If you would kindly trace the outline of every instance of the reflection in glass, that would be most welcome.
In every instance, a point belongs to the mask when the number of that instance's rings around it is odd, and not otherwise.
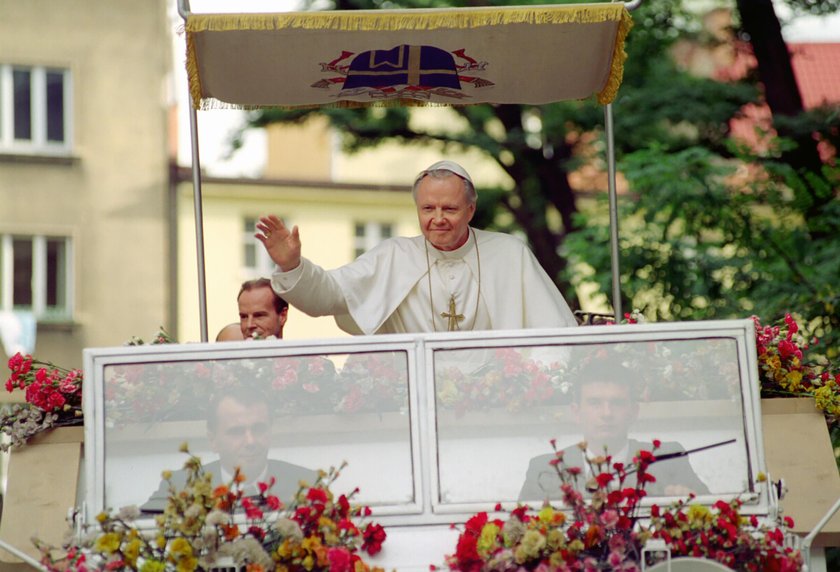
[[[582,467],[581,490],[589,477],[580,442],[586,440],[587,458],[603,455],[606,447],[614,462],[630,462],[638,449],[651,449],[654,438],[662,442],[659,454],[677,452],[732,440],[736,442],[654,464],[651,470],[658,483],[646,487],[650,496],[686,496],[690,491],[699,494],[738,494],[753,490],[748,466],[736,342],[732,338],[632,342],[469,350],[444,350],[435,353],[435,384],[438,426],[439,500],[444,503],[534,501],[559,498],[559,480],[549,462],[555,457],[549,442],[554,438],[567,466]]]
[[[246,481],[256,477],[246,473],[246,468],[262,477],[276,476],[278,483],[272,491],[283,499],[295,493],[299,480],[314,481],[316,471],[349,462],[334,486],[336,493],[347,493],[358,485],[358,501],[369,505],[400,504],[414,500],[408,400],[407,356],[404,351],[328,355],[145,363],[106,366],[104,374],[105,450],[105,505],[112,508],[148,502],[161,485],[161,472],[169,469],[177,480],[186,457],[178,448],[185,442],[220,482],[227,482],[235,464],[245,473]],[[160,502],[145,506],[150,511],[163,509]],[[165,498],[166,487],[156,496]]]

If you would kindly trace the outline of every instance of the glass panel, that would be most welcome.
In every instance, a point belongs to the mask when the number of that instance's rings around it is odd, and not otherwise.
[[[250,235],[256,232],[256,218],[245,218],[243,221],[243,228],[245,233]]]
[[[373,506],[411,502],[414,498],[408,401],[407,355],[403,352],[375,352],[319,356],[216,360],[107,366],[104,371],[105,419],[105,506],[118,507],[136,503],[151,512],[162,509],[167,487],[160,488],[162,470],[173,470],[176,480],[187,457],[178,451],[180,444],[187,441],[191,452],[201,457],[217,482],[228,482],[234,466],[240,466],[247,479],[267,480],[270,475],[278,479],[272,491],[286,501],[297,491],[299,480],[314,481],[317,470],[348,463],[335,484],[335,493],[346,493],[359,486],[358,502]]]
[[[51,309],[61,309],[66,308],[67,304],[66,296],[67,284],[67,280],[66,239],[48,239],[47,243],[46,302],[47,307]]]
[[[578,444],[585,441],[589,458],[610,453],[613,462],[629,463],[639,449],[651,450],[654,439],[663,442],[655,454],[675,453],[674,458],[654,463],[649,470],[658,481],[646,487],[649,497],[684,496],[688,494],[739,494],[755,490],[749,468],[740,390],[737,345],[733,338],[466,350],[436,351],[434,368],[437,411],[440,503],[520,501],[539,501],[560,498],[560,481],[550,461],[555,457],[550,442],[553,438],[567,465],[585,469],[576,486],[584,493],[584,482],[592,477]],[[733,441],[727,444],[684,455],[687,450]],[[632,474],[623,486],[636,486]]]
[[[47,140],[53,142],[61,142],[65,141],[64,122],[65,103],[64,98],[64,74],[61,72],[48,72],[46,73],[47,135]]]
[[[379,237],[383,240],[389,238],[393,236],[393,229],[391,224],[381,224],[381,237]]]
[[[358,238],[364,237],[366,234],[366,225],[361,223],[355,223],[354,228],[354,236]]]
[[[13,69],[13,76],[14,118],[14,138],[20,140],[32,140],[32,117],[31,84],[31,71],[22,69]]]
[[[13,301],[14,307],[31,308],[33,301],[32,287],[33,273],[33,244],[31,239],[27,238],[13,238],[13,269],[14,267]]]

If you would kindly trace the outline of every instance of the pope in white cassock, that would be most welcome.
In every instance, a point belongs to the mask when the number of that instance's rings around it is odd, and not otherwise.
[[[345,266],[327,272],[301,255],[301,242],[297,225],[290,230],[274,215],[259,218],[256,235],[278,267],[271,280],[274,290],[295,307],[312,316],[333,315],[339,327],[350,333],[359,334],[564,327],[577,325],[573,313],[554,284],[522,241],[510,235],[471,228],[469,224],[475,212],[476,192],[469,174],[458,163],[441,160],[420,173],[415,180],[413,190],[422,236],[390,238]]]

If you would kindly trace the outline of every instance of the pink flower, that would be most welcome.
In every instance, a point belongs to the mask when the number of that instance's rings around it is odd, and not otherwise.
[[[327,557],[330,565],[329,570],[331,572],[352,572],[352,560],[350,552],[347,549],[338,547],[332,547],[327,552]]]
[[[617,524],[619,520],[619,515],[617,511],[613,509],[608,509],[603,512],[601,516],[601,520],[603,524],[607,529],[614,528]]]

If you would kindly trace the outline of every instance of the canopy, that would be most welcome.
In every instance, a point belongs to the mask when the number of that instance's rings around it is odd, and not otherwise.
[[[633,23],[624,3],[537,6],[238,14],[188,14],[185,23],[187,42],[187,65],[192,102],[195,108],[231,107],[236,108],[338,106],[509,103],[541,104],[596,96],[602,105],[612,102],[622,80],[625,36]]]

